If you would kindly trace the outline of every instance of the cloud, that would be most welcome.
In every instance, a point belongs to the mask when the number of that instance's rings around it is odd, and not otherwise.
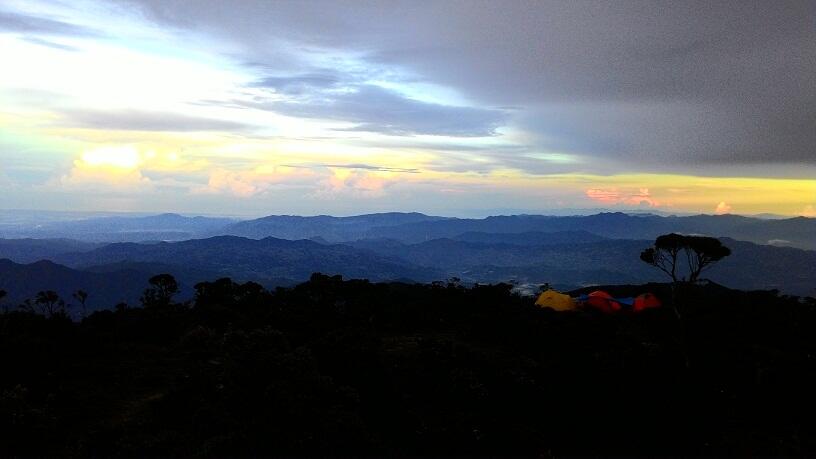
[[[22,38],[26,41],[37,45],[44,46],[64,51],[70,51],[74,52],[80,50],[73,46],[67,45],[44,39],[36,37],[27,36],[27,37]]]
[[[279,191],[301,189],[301,197],[312,198],[321,200],[345,198],[371,198],[384,196],[387,188],[399,182],[392,170],[372,168],[368,169],[354,168],[346,165],[334,166],[321,165],[301,166],[277,165],[262,165],[250,169],[235,171],[219,167],[209,172],[208,184],[191,189],[192,194],[224,194],[244,198],[275,194]]]
[[[331,0],[302,2],[141,0],[88,1],[80,8],[67,4],[33,0],[13,5],[49,13],[0,17],[10,61],[3,73],[2,98],[10,101],[0,122],[15,138],[38,137],[7,153],[40,170],[25,180],[38,183],[73,167],[65,155],[88,142],[132,142],[176,147],[211,161],[206,167],[148,160],[141,149],[135,170],[82,161],[71,179],[84,184],[109,169],[127,182],[158,188],[159,181],[199,193],[190,199],[215,203],[229,210],[234,200],[261,209],[272,203],[306,209],[329,196],[391,197],[389,206],[505,207],[523,195],[529,208],[563,202],[573,206],[601,202],[614,206],[670,206],[711,211],[712,195],[743,211],[796,214],[813,201],[812,182],[752,181],[755,177],[812,179],[814,171],[816,87],[813,83],[816,42],[812,7],[804,2],[725,1],[714,3],[620,1],[579,3],[546,0],[413,2],[359,3],[350,8]],[[353,209],[359,201],[338,199],[325,207]],[[110,35],[83,38],[83,23]],[[441,201],[438,190],[472,190]],[[278,173],[257,169],[258,162],[275,161]],[[78,46],[77,53],[55,52],[53,44]],[[423,188],[422,200],[402,201],[416,188]],[[233,196],[258,196],[257,201]]]
[[[142,157],[134,146],[108,146],[86,151],[75,161],[69,173],[60,179],[60,184],[67,189],[95,189],[134,190],[150,186],[150,179],[142,175],[140,167],[143,163]]]
[[[139,170],[121,170],[99,167],[89,167],[85,165],[76,164],[69,174],[61,178],[60,183],[63,189],[69,190],[124,191],[143,191],[151,185],[151,180],[143,176]]]
[[[107,111],[79,110],[63,111],[64,120],[69,126],[96,129],[111,130],[188,132],[201,131],[242,131],[248,129],[248,125],[233,121],[213,119],[163,112],[157,112],[133,110]]]
[[[343,91],[323,92],[314,94],[310,97],[281,100],[270,100],[246,103],[247,106],[276,112],[287,116],[340,121],[354,123],[355,126],[337,130],[371,132],[398,136],[425,135],[461,137],[479,137],[495,135],[497,130],[505,121],[506,115],[502,110],[446,105],[421,101],[406,97],[395,91],[374,85],[364,84]]]
[[[316,90],[324,90],[336,87],[343,80],[336,74],[328,72],[326,73],[314,73],[292,76],[273,76],[265,77],[252,83],[251,87],[272,89],[277,93],[292,95],[298,95],[310,92]]]
[[[729,205],[724,202],[721,201],[716,207],[713,212],[717,215],[722,215],[731,213],[733,207]]]
[[[620,202],[621,196],[617,189],[606,189],[592,188],[585,191],[586,196],[595,201],[608,204],[612,204]]]
[[[74,161],[68,173],[61,176],[57,185],[63,186],[67,189],[142,192],[160,187],[188,188],[194,183],[196,174],[208,166],[207,160],[198,159],[187,159],[172,151],[159,152],[133,144],[112,144],[86,149]]]
[[[344,168],[330,168],[331,174],[321,182],[321,188],[313,194],[319,198],[330,199],[334,199],[346,197],[363,198],[376,198],[384,196],[386,188],[394,184],[394,180],[365,170],[352,170]]]
[[[409,173],[414,174],[421,173],[420,169],[414,168],[387,167],[358,163],[352,163],[350,164],[330,164],[308,165],[300,165],[286,164],[287,167],[323,168],[357,169],[384,172]]]
[[[599,158],[601,163],[637,162],[639,170],[659,171],[678,167],[699,171],[709,170],[712,164],[725,168],[741,164],[816,164],[811,145],[816,144],[816,89],[812,77],[816,60],[816,13],[810,2],[795,0],[649,3],[638,1],[602,2],[517,1],[421,2],[402,1],[356,4],[354,9],[330,0],[301,3],[246,1],[238,8],[228,8],[214,1],[194,5],[156,0],[141,0],[135,2],[153,19],[176,27],[203,27],[225,40],[242,42],[247,52],[246,60],[272,67],[282,59],[304,74],[329,66],[342,74],[365,68],[377,74],[370,79],[381,79],[398,74],[454,90],[478,107],[512,107],[519,115],[515,126],[531,135],[532,146]],[[373,122],[359,105],[367,103],[351,95],[325,107],[290,108],[294,116],[344,116],[364,130],[392,133],[435,131],[430,123],[417,126],[386,110],[384,122]],[[334,76],[323,80],[271,81],[272,85],[304,91],[333,85]],[[482,120],[474,130],[471,122],[440,129],[445,132],[491,132]],[[294,53],[305,54],[320,64],[298,61]],[[357,66],[345,65],[350,55],[357,59]],[[371,104],[387,101],[373,96]]]
[[[253,177],[248,177],[242,174],[222,169],[211,171],[208,182],[207,188],[199,191],[204,192],[204,191],[213,192],[228,192],[236,196],[243,197],[249,197],[258,193],[263,188],[253,183]]]
[[[90,37],[99,36],[98,32],[86,27],[55,19],[44,17],[6,11],[0,11],[0,31],[16,32],[20,33],[46,35],[67,36]]]
[[[194,194],[226,194],[238,197],[245,198],[261,195],[268,192],[277,186],[294,186],[308,188],[313,188],[317,182],[321,179],[316,172],[306,168],[281,165],[261,165],[251,169],[235,171],[223,168],[216,168],[210,171],[206,186],[195,187],[190,191]]]
[[[590,199],[608,205],[630,205],[646,207],[656,207],[662,205],[659,201],[653,198],[648,188],[639,188],[637,191],[623,192],[616,188],[591,188],[584,191],[585,195]]]

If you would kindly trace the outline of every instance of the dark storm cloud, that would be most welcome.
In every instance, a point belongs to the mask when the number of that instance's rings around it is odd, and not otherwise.
[[[90,37],[98,35],[96,31],[85,27],[54,19],[43,17],[14,13],[0,10],[0,31],[36,34],[43,35],[51,35],[74,36]]]
[[[252,51],[247,60],[266,62],[293,43],[327,52],[359,55],[373,68],[404,68],[426,81],[455,89],[484,107],[513,106],[518,108],[514,124],[528,133],[534,146],[632,164],[647,165],[655,170],[698,165],[701,171],[712,165],[779,163],[816,165],[816,1],[549,1],[337,2],[286,2],[244,1],[237,6],[216,1],[201,5],[169,0],[141,0],[140,5],[157,20],[182,27],[193,24],[225,39],[245,43]],[[364,94],[334,103],[335,118],[348,117],[364,129],[400,131],[387,118],[417,118],[388,108],[388,94]],[[306,104],[300,108],[300,116],[329,116],[324,109]],[[386,122],[371,127],[364,118],[377,117],[381,109]],[[463,125],[485,124],[481,114]],[[460,131],[451,113],[449,132]]]
[[[105,111],[73,110],[62,113],[66,124],[70,126],[97,129],[107,129],[141,131],[158,131],[181,132],[206,131],[239,131],[250,128],[249,126],[231,121],[194,117],[171,113],[128,110],[122,111]]]

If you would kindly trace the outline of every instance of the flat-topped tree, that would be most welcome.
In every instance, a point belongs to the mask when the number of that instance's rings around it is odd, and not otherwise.
[[[641,260],[659,269],[671,277],[673,284],[679,281],[696,282],[703,271],[722,259],[731,254],[731,250],[720,242],[717,238],[701,236],[689,236],[673,233],[660,236],[655,240],[654,246],[646,249],[640,255]],[[684,258],[688,272],[687,277],[678,275]]]
[[[659,269],[671,277],[671,301],[675,314],[679,321],[681,328],[681,339],[686,365],[690,366],[690,360],[685,339],[685,332],[684,309],[682,301],[678,301],[678,285],[695,283],[703,271],[730,254],[731,250],[715,238],[702,236],[689,236],[672,233],[660,236],[655,241],[654,246],[646,249],[640,255],[641,260]],[[678,275],[682,258],[685,258],[688,277]]]
[[[689,282],[695,282],[703,271],[724,258],[731,254],[731,250],[722,244],[720,240],[712,237],[694,236],[686,236],[686,254],[689,272]]]
[[[654,246],[643,251],[640,256],[641,260],[659,269],[671,277],[673,282],[677,282],[678,256],[685,246],[685,236],[674,233],[660,236],[656,239]]]

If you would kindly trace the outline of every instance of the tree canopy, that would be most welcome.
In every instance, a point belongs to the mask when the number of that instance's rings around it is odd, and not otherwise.
[[[659,269],[668,275],[675,283],[679,281],[696,282],[703,271],[731,254],[731,250],[722,244],[718,238],[672,233],[660,236],[655,241],[654,246],[646,249],[640,255],[641,260]],[[685,266],[681,263],[685,259]],[[685,271],[685,276],[680,273]]]

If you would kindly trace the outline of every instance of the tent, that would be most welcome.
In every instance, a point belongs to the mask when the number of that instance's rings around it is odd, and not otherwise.
[[[622,307],[620,303],[613,298],[609,293],[599,290],[597,290],[590,293],[584,303],[590,308],[606,313],[610,313],[620,311]]]
[[[635,298],[633,305],[633,309],[636,313],[647,309],[660,307],[662,304],[658,298],[654,295],[650,293],[644,293]]]
[[[557,311],[564,311],[576,309],[576,302],[568,295],[550,289],[541,293],[535,303],[537,305],[543,307],[549,307]]]

